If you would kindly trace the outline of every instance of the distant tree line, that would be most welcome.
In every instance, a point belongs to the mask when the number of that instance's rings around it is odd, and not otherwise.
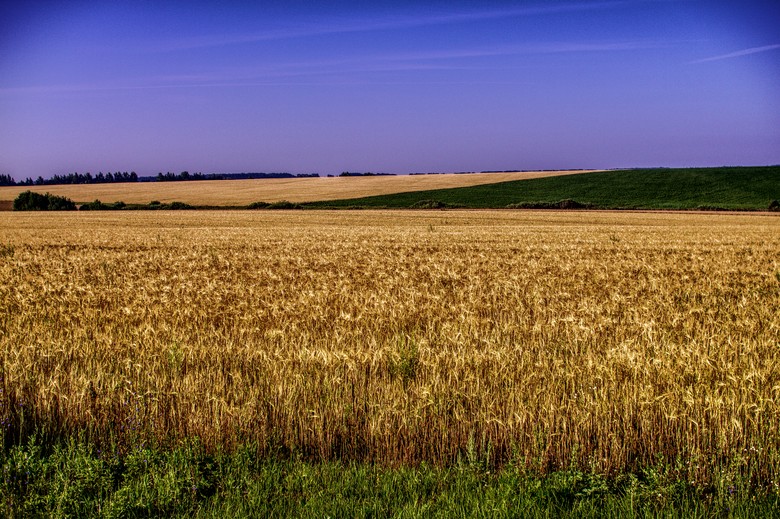
[[[194,173],[192,174],[186,171],[177,174],[170,172],[164,174],[161,172],[155,177],[141,177],[139,181],[156,181],[160,182],[177,181],[208,180],[225,180],[248,179],[292,178],[306,178],[319,177],[319,173],[305,174],[294,174],[283,172],[261,173],[218,173],[212,174]]]
[[[44,179],[41,175],[35,180],[29,177],[23,181],[17,182],[9,175],[0,175],[0,185],[4,186],[25,185],[31,186],[36,185],[54,185],[77,184],[92,184],[107,183],[130,182],[136,182],[140,179],[135,172],[109,172],[105,174],[100,172],[94,176],[88,172],[84,174],[76,172],[70,174],[60,175],[55,175],[50,178]]]
[[[117,171],[93,175],[89,172],[83,174],[77,172],[61,175],[55,175],[46,179],[41,176],[34,180],[31,177],[17,183],[10,175],[0,174],[0,186],[19,186],[81,184],[91,184],[136,182],[210,180],[255,179],[274,178],[302,178],[319,177],[318,173],[294,175],[290,173],[236,173],[216,174],[190,173],[186,171],[177,174],[170,172],[164,173],[160,172],[155,176],[146,176],[140,177],[134,172],[121,172]]]
[[[560,171],[560,169],[536,169],[532,170],[522,169],[510,169],[508,170],[485,170],[480,173],[498,173],[521,172],[538,172],[542,171],[546,172],[555,171]],[[565,168],[569,171],[584,171],[584,168]],[[657,168],[660,169],[669,169],[667,168]]]
[[[340,177],[359,177],[382,176],[396,176],[392,173],[384,173],[362,172],[353,172],[345,171],[339,174]]]

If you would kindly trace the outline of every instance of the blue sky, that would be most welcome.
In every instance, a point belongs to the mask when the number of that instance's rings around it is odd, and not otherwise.
[[[18,179],[71,172],[133,170],[143,175],[166,171],[216,172],[271,171],[335,173],[346,170],[402,173],[435,171],[778,164],[780,156],[780,2],[679,0],[637,0],[517,2],[167,2],[141,2],[31,2],[0,8],[0,172]]]

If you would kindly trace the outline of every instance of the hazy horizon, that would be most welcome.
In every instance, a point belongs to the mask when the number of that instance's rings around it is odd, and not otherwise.
[[[780,164],[780,35],[780,5],[776,2],[715,2],[699,0],[620,0],[615,1],[445,2],[421,6],[412,2],[287,2],[257,6],[249,2],[173,2],[161,7],[149,2],[43,2],[0,6],[0,172],[18,180],[78,172],[135,171],[140,177],[165,172],[275,172],[334,174],[349,170],[393,173],[501,170],[592,169]]]

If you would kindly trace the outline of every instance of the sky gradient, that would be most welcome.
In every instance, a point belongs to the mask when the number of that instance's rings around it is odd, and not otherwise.
[[[149,176],[159,171],[336,173],[347,170],[397,173],[533,169],[780,164],[780,1],[651,0],[511,2],[272,2],[167,2],[75,2],[28,2],[0,7],[0,172],[21,179],[73,172],[132,171]]]

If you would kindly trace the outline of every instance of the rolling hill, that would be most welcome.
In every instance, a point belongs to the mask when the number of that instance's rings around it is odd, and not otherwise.
[[[285,200],[296,203],[347,199],[414,191],[463,187],[500,182],[577,174],[588,171],[568,171],[507,172],[475,174],[451,174],[316,178],[223,180],[164,182],[113,183],[99,184],[23,186],[0,187],[0,208],[11,210],[13,200],[19,193],[28,190],[68,197],[78,203],[87,203],[98,199],[105,203],[122,201],[128,204],[147,204],[154,199],[163,203],[178,201],[197,206],[224,207],[246,206],[254,202],[276,202]]]
[[[780,166],[742,167],[667,169],[639,169],[590,172],[585,174],[502,182],[469,187],[410,192],[345,200],[311,203],[308,207],[380,207],[389,208],[434,207],[491,208],[556,206],[562,200],[572,200],[584,206],[605,209],[699,209],[766,210],[772,200],[780,200]]]

